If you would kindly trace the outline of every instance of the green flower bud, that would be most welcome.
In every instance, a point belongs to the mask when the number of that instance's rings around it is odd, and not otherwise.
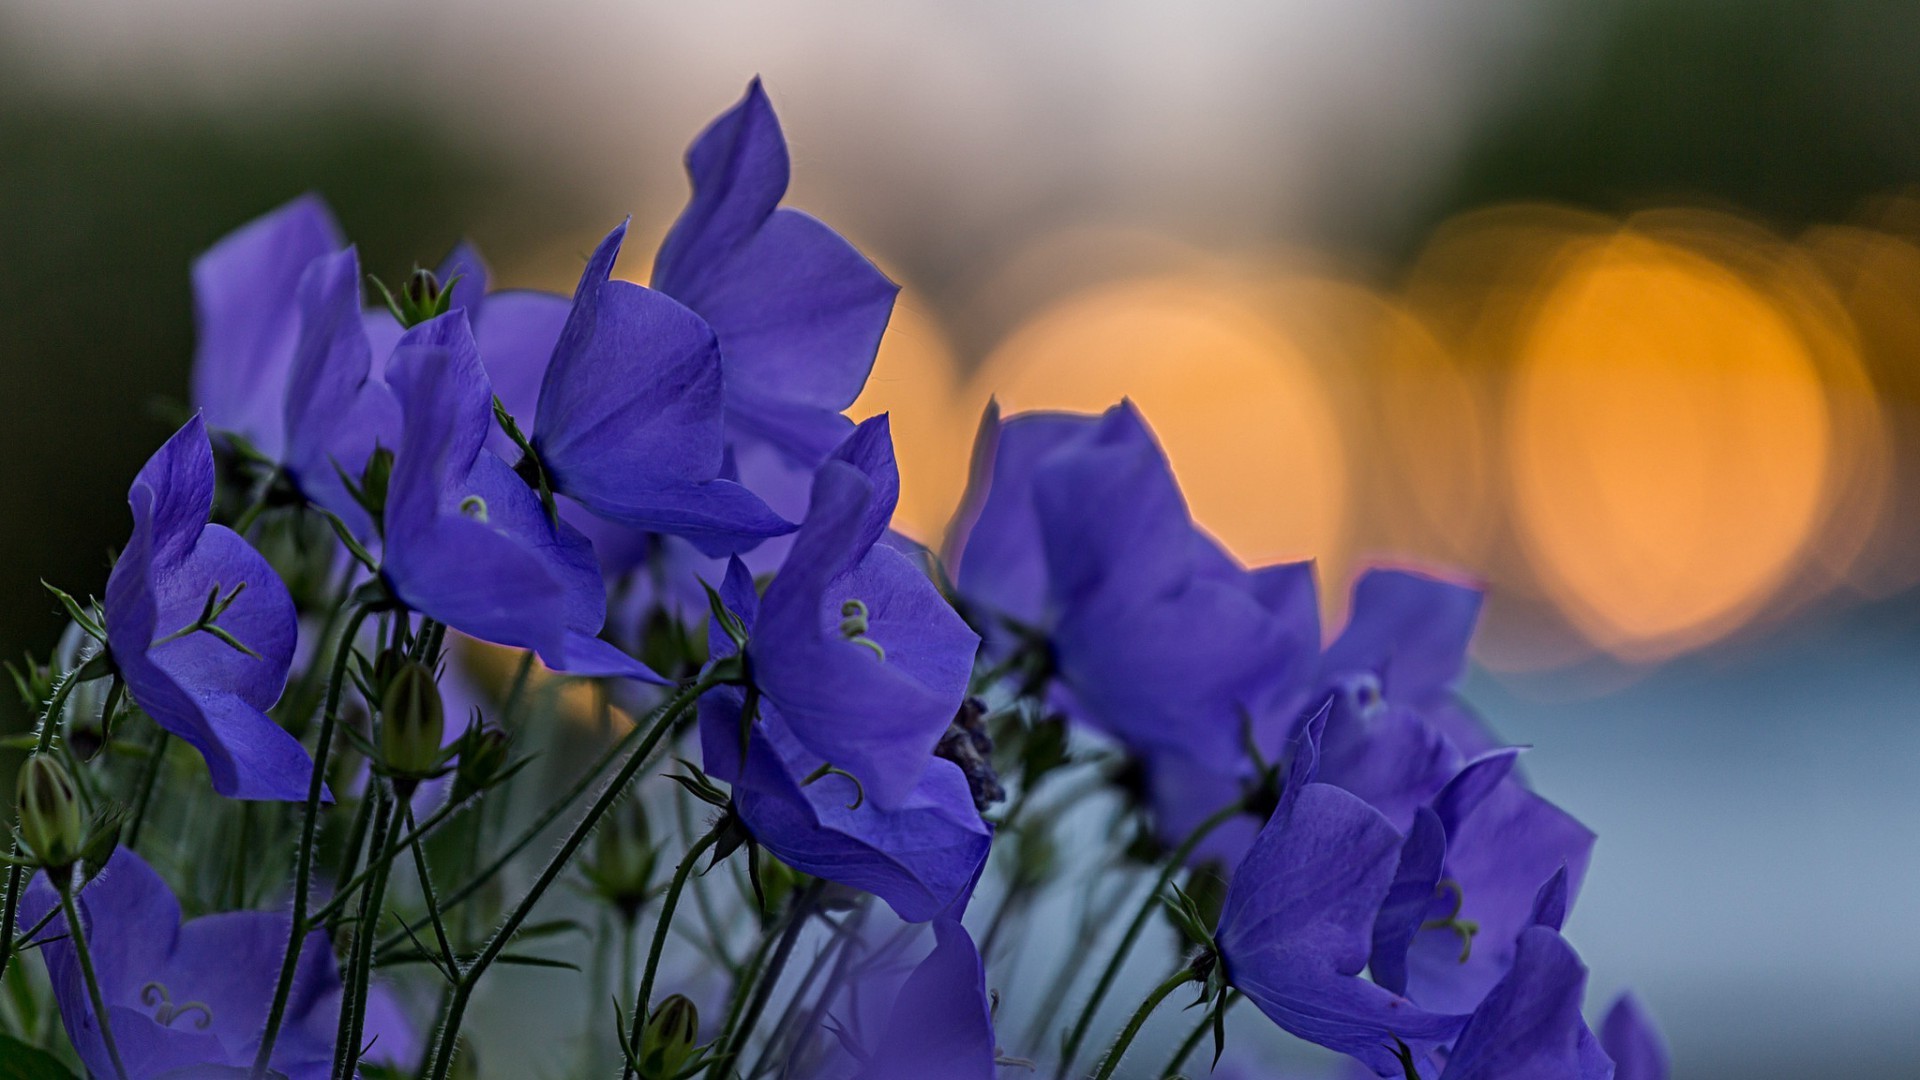
[[[686,997],[676,994],[665,998],[647,1020],[641,1037],[637,1063],[641,1080],[666,1080],[682,1071],[698,1046],[699,1034],[699,1020],[696,1006]]]
[[[463,733],[455,748],[458,758],[451,798],[458,803],[490,788],[503,776],[509,764],[510,739],[502,730],[475,722]]]
[[[637,914],[651,887],[657,861],[657,850],[652,843],[645,808],[639,799],[631,798],[624,801],[595,834],[593,856],[583,869],[596,892],[630,918]]]
[[[28,757],[20,772],[17,785],[20,838],[25,846],[42,865],[52,870],[65,869],[79,858],[85,839],[80,803],[72,777],[56,759],[46,753]]]
[[[380,748],[383,764],[397,777],[420,779],[432,775],[440,763],[444,726],[444,708],[432,671],[423,665],[411,662],[400,666],[388,684],[381,703]]]

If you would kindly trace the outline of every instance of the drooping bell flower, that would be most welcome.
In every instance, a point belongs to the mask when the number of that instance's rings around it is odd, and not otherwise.
[[[760,604],[756,627],[746,646],[750,677],[800,745],[859,781],[865,798],[883,810],[899,810],[919,782],[934,749],[964,699],[979,640],[914,561],[882,541],[900,489],[886,416],[863,422],[816,472],[807,517]]]
[[[936,945],[889,998],[892,1008],[859,1070],[855,1080],[893,1080],[909,1076],[933,1080],[993,1080],[997,1075],[995,1038],[982,961],[970,936],[957,919],[943,918],[933,922]]]
[[[605,615],[605,589],[590,544],[575,528],[548,515],[538,494],[484,445],[493,422],[492,394],[462,311],[454,311],[409,330],[388,364],[387,379],[403,413],[403,427],[386,498],[381,576],[395,596],[410,608],[480,640],[537,651],[549,667],[582,675],[628,676],[659,682],[659,676],[597,637]]]
[[[183,923],[179,903],[165,882],[134,851],[119,847],[101,873],[78,891],[76,902],[114,1040],[132,1080],[210,1073],[244,1075],[258,1048],[290,928],[286,912],[244,911],[206,915]],[[292,1080],[325,1078],[330,1069],[342,989],[325,930],[310,932],[294,977],[285,1024],[274,1047],[270,1068]],[[73,1047],[93,1076],[116,1075],[63,921],[55,914],[39,949],[46,962],[61,1018]],[[376,984],[369,1000],[367,1030],[374,1043],[368,1059],[408,1066],[416,1064],[421,1043],[386,990]],[[50,882],[38,875],[22,897],[21,919],[29,927],[59,909],[59,899]]]
[[[993,832],[974,805],[966,775],[955,762],[923,752],[917,761],[889,766],[914,770],[916,779],[892,808],[883,808],[848,777],[820,771],[830,762],[801,742],[788,715],[769,695],[759,701],[743,767],[741,757],[743,690],[730,687],[708,692],[699,705],[703,766],[708,773],[731,784],[734,808],[750,835],[785,863],[812,875],[874,894],[910,923],[962,915],[987,858]],[[751,636],[766,625],[751,575],[736,558],[721,588],[721,599]],[[710,628],[709,645],[716,660],[737,652],[732,638],[717,625]]]
[[[1629,990],[1618,997],[1605,1016],[1599,1035],[1601,1045],[1615,1065],[1615,1080],[1667,1080],[1670,1073],[1670,1056],[1664,1040],[1649,1014],[1636,995]]]
[[[1558,930],[1566,909],[1565,874],[1557,873],[1536,895],[1533,920],[1517,939],[1513,964],[1481,1001],[1448,1054],[1437,1080],[1609,1080],[1616,1075],[1614,1066],[1583,1020],[1580,1012],[1588,971]]]
[[[297,637],[296,615],[288,590],[264,558],[229,528],[207,523],[214,497],[214,462],[205,424],[197,414],[162,446],[140,471],[128,493],[135,527],[110,576],[106,591],[107,649],[132,698],[157,724],[193,745],[205,759],[215,791],[236,799],[305,800],[313,761],[298,741],[265,714],[284,689]]]
[[[743,485],[721,477],[725,464],[725,406],[721,361],[713,332],[701,318],[663,293],[609,277],[628,226],[622,222],[597,247],[583,273],[565,323],[541,377],[526,460],[516,466],[557,494],[568,496],[599,517],[628,527],[686,537],[711,554],[742,550],[795,528]]]
[[[759,79],[753,80],[741,101],[713,122],[692,144],[685,159],[693,196],[657,251],[652,286],[698,313],[715,331],[724,367],[728,436],[736,442],[759,440],[775,445],[801,467],[812,468],[845,437],[852,425],[841,413],[859,396],[873,363],[899,288],[838,234],[808,214],[781,206],[791,169],[785,139]]]
[[[1319,654],[1318,616],[1310,563],[1245,570],[1194,524],[1164,455],[1134,407],[1124,402],[1100,417],[1032,413],[1001,423],[991,409],[983,423],[970,488],[948,553],[959,591],[997,656],[1041,640],[1052,669],[1051,698],[1068,715],[1116,737],[1144,766],[1163,834],[1172,841],[1237,797],[1256,769],[1249,743],[1273,759],[1306,701]],[[1259,823],[1249,819],[1234,843],[1222,849],[1230,860],[1243,850]]]
[[[1403,840],[1381,813],[1345,789],[1316,782],[1320,717],[1297,738],[1279,804],[1229,881],[1214,941],[1227,984],[1238,989],[1274,1022],[1294,1035],[1356,1057],[1383,1076],[1397,1069],[1396,1039],[1420,1057],[1453,1038],[1467,1018],[1429,1011],[1400,995],[1359,977],[1367,964],[1373,923],[1393,881]]]
[[[1384,933],[1372,965],[1375,979],[1434,1010],[1469,1012],[1513,964],[1519,935],[1531,924],[1537,882],[1562,870],[1569,907],[1582,881],[1595,838],[1593,833],[1565,812],[1521,785],[1511,774],[1517,749],[1509,748],[1480,756],[1463,768],[1431,802],[1432,823],[1416,824],[1400,867],[1403,874],[1417,864],[1429,875],[1438,857],[1439,875],[1425,882],[1425,899],[1401,910],[1398,934]],[[1408,882],[1405,898],[1417,902],[1421,886]]]
[[[195,261],[192,272],[197,338],[192,380],[193,401],[211,428],[239,436],[270,460],[280,460],[284,446],[284,406],[302,317],[297,294],[303,276],[314,259],[340,251],[346,244],[331,213],[317,196],[306,194],[228,234]]]

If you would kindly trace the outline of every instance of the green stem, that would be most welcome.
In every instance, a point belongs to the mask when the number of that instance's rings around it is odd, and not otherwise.
[[[662,901],[635,1001],[631,1030],[636,1036],[646,1022],[659,963],[675,912],[687,881],[700,858],[719,840],[727,826],[724,820],[697,839],[678,864]],[[631,1077],[632,1071],[630,1066],[623,1070],[623,1077]]]
[[[498,928],[458,982],[448,1005],[447,1016],[437,1037],[437,1048],[429,1075],[432,1080],[445,1080],[450,1069],[465,1009],[480,978],[504,950],[511,939],[602,818],[625,795],[627,787],[680,714],[701,695],[718,684],[718,680],[703,679],[674,699],[628,755],[626,762],[606,784],[600,796],[576,824],[523,897]]]
[[[1152,888],[1148,891],[1080,1013],[1063,1048],[1062,1056],[1055,1073],[1055,1080],[1062,1080],[1072,1068],[1073,1061],[1087,1034],[1095,1015],[1142,931],[1159,906],[1168,885],[1200,843],[1217,827],[1242,811],[1241,805],[1236,801],[1213,814],[1193,830],[1164,862]]]
[[[92,1008],[112,1064],[119,1080],[127,1080],[128,1075],[110,1025],[110,1018],[99,987],[86,935],[82,929],[78,912],[73,900],[73,891],[70,880],[56,884],[62,909],[69,927],[71,940],[79,963]]]
[[[140,776],[136,803],[130,815],[122,843],[130,850],[135,850],[144,824],[169,743],[171,733],[155,724],[154,734],[149,745],[149,757]]]
[[[787,1038],[800,1011],[805,1005],[815,979],[827,968],[831,957],[833,973],[843,971],[843,962],[851,950],[851,943],[870,908],[863,902],[858,910],[839,926],[835,927],[835,935],[828,945],[818,952],[789,999],[761,1051],[745,1075],[757,1078],[771,1063],[774,1055]],[[831,993],[834,980],[831,976],[821,996],[823,1000]]]
[[[1210,1009],[1193,1028],[1160,1074],[1161,1080],[1177,1080],[1181,1075],[1181,1068],[1213,1025],[1213,1014]],[[1241,999],[1237,991],[1228,991],[1218,1009],[1223,1014]]]
[[[440,912],[424,847],[409,799],[402,797],[401,802],[404,819],[411,832],[397,845],[411,848],[422,895],[450,981],[457,980],[459,976],[458,959]]]
[[[729,1077],[734,1064],[744,1051],[755,1027],[781,977],[801,932],[811,917],[815,903],[826,883],[816,879],[794,899],[786,924],[770,961],[760,973],[750,1004],[731,1032],[731,1038],[723,1034],[724,1055],[712,1066],[711,1075],[722,1078]]]
[[[359,871],[356,865],[344,868],[353,877],[309,917],[313,924],[326,922],[344,909],[345,904],[372,876],[372,867]],[[417,844],[437,830],[439,826],[455,813],[472,805],[472,799],[459,804],[444,802],[424,821],[416,824],[409,814],[409,830],[396,846],[396,851]],[[349,840],[355,847],[359,847],[359,839],[364,836],[364,829],[356,829],[357,835]]]
[[[251,1080],[265,1080],[273,1051],[284,1019],[309,924],[307,916],[318,819],[325,786],[325,775],[338,716],[348,660],[353,653],[353,641],[372,609],[361,605],[350,617],[338,642],[329,681],[302,824],[301,841],[297,853],[289,937],[261,1041],[252,1066]]]
[[[374,876],[362,893],[349,966],[343,993],[339,1029],[334,1052],[334,1080],[351,1080],[357,1074],[372,965],[373,942],[384,907],[386,890],[397,849],[393,843],[405,804],[382,784],[375,795],[380,805],[375,811],[373,834],[369,841]]]
[[[1094,1080],[1107,1080],[1113,1075],[1129,1046],[1149,1016],[1167,996],[1184,984],[1198,980],[1199,976],[1191,968],[1183,968],[1154,989],[1136,1010],[1108,1052],[1094,1076]]]
[[[4,976],[15,950],[13,941],[18,913],[18,904],[26,882],[26,867],[21,860],[24,853],[16,835],[11,851],[12,861],[8,869],[6,895],[0,903],[0,947],[0,979]],[[46,753],[51,746],[58,716],[78,680],[77,670],[66,673],[52,691],[40,718],[35,747],[30,754]]]
[[[324,925],[330,937],[337,931],[347,901],[372,876],[372,866],[362,871],[360,862],[375,803],[369,787],[359,798],[340,859],[332,880],[349,882],[347,886],[339,888],[328,901],[308,917],[309,926]]]

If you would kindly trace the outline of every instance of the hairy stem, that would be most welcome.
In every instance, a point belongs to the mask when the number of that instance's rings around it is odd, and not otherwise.
[[[726,826],[723,821],[701,836],[687,851],[677,866],[662,902],[635,1001],[632,1023],[629,1030],[634,1033],[635,1042],[647,1018],[659,963],[672,920],[687,881],[698,861],[721,837]],[[631,1066],[623,1069],[623,1076],[631,1076]]]
[[[109,1014],[100,990],[91,955],[91,951],[73,897],[71,880],[57,884],[62,911],[68,924],[70,937],[82,974],[94,1015],[99,1025],[101,1035],[118,1080],[127,1080],[128,1074],[111,1028]]]
[[[1190,968],[1183,968],[1154,989],[1136,1010],[1107,1053],[1094,1076],[1094,1080],[1107,1080],[1113,1075],[1129,1046],[1149,1016],[1168,995],[1181,986],[1198,979],[1198,975]]]

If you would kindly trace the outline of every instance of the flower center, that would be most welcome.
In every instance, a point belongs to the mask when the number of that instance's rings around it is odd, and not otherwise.
[[[143,1004],[155,1010],[154,1019],[164,1027],[170,1027],[174,1021],[187,1014],[194,1014],[193,1024],[196,1030],[206,1030],[212,1022],[212,1014],[209,1006],[200,1001],[190,1001],[176,1005],[171,1000],[169,991],[163,983],[151,980],[142,987],[140,997]]]

